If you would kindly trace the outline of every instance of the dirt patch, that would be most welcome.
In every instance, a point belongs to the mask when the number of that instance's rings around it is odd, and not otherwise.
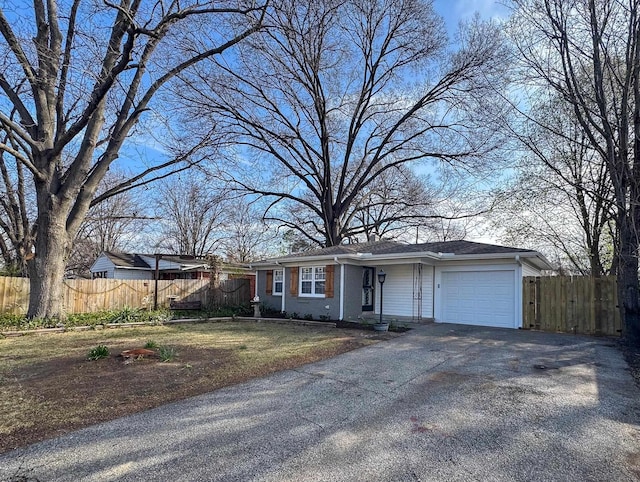
[[[333,329],[247,323],[203,324],[176,327],[152,327],[116,330],[121,333],[68,333],[0,340],[0,349],[3,353],[0,371],[0,409],[3,415],[0,425],[0,453],[93,424],[109,420],[276,372],[334,356],[394,336],[354,333]],[[118,356],[122,351],[141,347],[150,337],[175,350],[175,358],[170,362],[162,362],[157,358],[128,359]],[[87,359],[87,352],[98,343],[108,345],[111,354],[106,358],[93,361]]]

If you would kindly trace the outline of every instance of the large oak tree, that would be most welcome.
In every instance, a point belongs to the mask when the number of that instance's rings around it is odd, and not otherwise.
[[[505,66],[500,33],[493,25],[474,20],[462,30],[454,49],[450,47],[442,22],[429,0],[278,0],[265,19],[266,28],[235,50],[233,55],[221,57],[211,71],[201,66],[198,76],[182,76],[186,85],[200,88],[196,96],[191,89],[182,89],[183,97],[199,117],[210,115],[237,141],[232,155],[239,163],[227,176],[249,192],[269,197],[273,202],[266,215],[320,245],[335,245],[359,233],[376,232],[383,225],[398,223],[410,213],[404,209],[384,209],[383,202],[393,205],[399,198],[375,199],[375,217],[365,212],[384,175],[394,176],[407,169],[449,163],[475,170],[497,143],[490,119],[501,114],[501,102],[493,102]],[[405,207],[413,207],[422,200],[404,199]],[[362,226],[363,219],[378,225]]]
[[[182,137],[180,143],[158,161],[153,160],[118,186],[96,196],[98,186],[131,136],[145,136],[140,122],[146,117],[157,125],[172,123],[165,114],[171,109],[170,97],[158,98],[163,89],[177,76],[239,43],[259,28],[263,9],[250,3],[200,0],[103,0],[33,0],[32,6],[11,10],[6,5],[0,11],[0,127],[0,161],[19,164],[23,183],[32,183],[36,202],[35,222],[21,233],[20,250],[27,260],[31,289],[28,317],[61,317],[61,281],[74,238],[91,206],[113,195],[192,164],[197,148],[210,143],[210,133],[205,131]],[[19,181],[14,193],[20,190]]]

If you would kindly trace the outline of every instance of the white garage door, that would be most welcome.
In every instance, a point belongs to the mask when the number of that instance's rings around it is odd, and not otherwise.
[[[467,271],[443,272],[441,281],[442,287],[442,322],[487,326],[515,328],[515,271]]]

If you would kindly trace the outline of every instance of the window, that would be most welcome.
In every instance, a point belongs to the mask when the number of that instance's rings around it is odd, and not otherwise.
[[[273,270],[273,295],[282,295],[283,291],[283,271],[284,270],[281,269],[277,270]]]
[[[300,283],[300,292],[302,296],[324,296],[325,292],[325,285],[326,275],[324,266],[318,266],[316,267],[305,267],[301,268]]]
[[[106,271],[102,271],[100,272],[94,272],[93,274],[93,278],[96,279],[100,279],[107,278],[108,272]]]

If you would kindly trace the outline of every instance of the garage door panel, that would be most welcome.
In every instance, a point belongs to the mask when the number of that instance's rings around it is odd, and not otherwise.
[[[500,271],[470,271],[442,272],[442,321],[447,322],[486,326],[507,327],[515,328],[515,273],[512,269]]]

